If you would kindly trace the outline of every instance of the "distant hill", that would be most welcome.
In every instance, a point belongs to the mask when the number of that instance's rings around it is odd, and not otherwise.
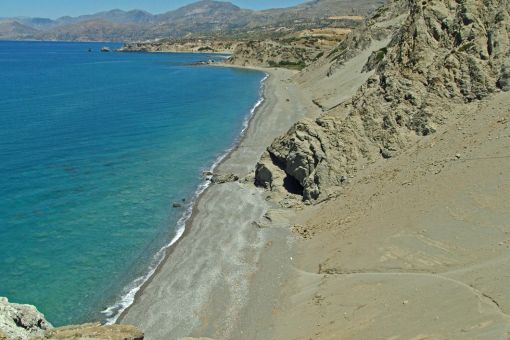
[[[0,39],[68,40],[72,41],[91,40],[131,41],[164,38],[180,38],[200,35],[211,36],[220,35],[243,36],[256,36],[262,33],[270,33],[282,28],[292,29],[297,26],[304,28],[316,25],[318,20],[323,20],[331,16],[354,15],[365,16],[384,3],[384,0],[314,0],[294,7],[259,11],[243,9],[229,2],[208,0],[203,0],[175,10],[156,15],[140,10],[125,11],[117,9],[78,17],[62,17],[55,20],[40,18],[13,18],[0,20]]]
[[[22,24],[17,21],[11,20],[0,20],[0,39],[30,39],[34,37],[34,36],[38,34],[38,30],[36,29]]]
[[[142,37],[139,25],[126,23],[117,23],[101,19],[92,19],[75,24],[70,24],[58,26],[43,33],[38,32],[37,39],[44,40],[75,41],[119,41],[137,39]]]
[[[77,17],[70,17],[68,16],[59,18],[55,21],[57,25],[62,25],[77,24],[82,22],[86,22],[96,20],[102,20],[118,24],[145,24],[154,21],[155,16],[145,11],[139,10],[124,11],[119,9],[113,9],[115,10],[105,11],[90,15],[85,15]]]

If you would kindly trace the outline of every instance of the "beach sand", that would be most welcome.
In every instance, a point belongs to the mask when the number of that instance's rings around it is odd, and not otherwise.
[[[260,257],[262,250],[269,254],[274,250],[280,259],[290,259],[293,237],[287,228],[261,229],[254,223],[261,219],[268,209],[274,208],[266,199],[266,193],[253,185],[253,172],[261,154],[274,138],[283,133],[296,121],[310,111],[305,106],[312,102],[289,79],[297,73],[289,70],[263,70],[269,74],[264,87],[265,100],[253,116],[241,142],[214,171],[221,174],[233,173],[241,177],[241,181],[210,186],[197,202],[185,236],[170,250],[170,254],[154,276],[138,295],[135,302],[121,318],[121,322],[135,325],[144,331],[147,339],[176,339],[186,336],[206,336],[214,338],[228,338],[244,332],[243,327],[238,327],[249,314],[244,311],[247,301],[253,299],[249,289],[262,261],[270,266],[264,273],[281,273],[283,263],[266,261]],[[265,309],[269,318],[273,302],[277,302],[280,283],[272,279],[266,287],[258,286],[266,297],[272,296],[274,300],[265,299],[259,308]],[[290,265],[286,262],[286,268],[290,270]]]

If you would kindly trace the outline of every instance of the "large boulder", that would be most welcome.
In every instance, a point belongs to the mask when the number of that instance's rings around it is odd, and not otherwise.
[[[212,183],[217,184],[222,184],[226,183],[235,182],[239,180],[239,176],[238,176],[234,174],[213,174],[211,180]]]

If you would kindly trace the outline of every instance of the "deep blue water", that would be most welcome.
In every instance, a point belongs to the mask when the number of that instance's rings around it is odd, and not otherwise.
[[[202,180],[201,174],[235,142],[251,109],[258,99],[260,82],[264,75],[260,72],[222,68],[189,66],[194,62],[207,59],[206,55],[186,54],[100,53],[99,48],[105,44],[79,43],[0,42],[0,294],[15,302],[35,304],[56,325],[102,319],[101,311],[115,303],[134,279],[146,273],[155,253],[176,236],[177,222],[185,209],[172,209],[172,203],[184,199],[189,202]]]

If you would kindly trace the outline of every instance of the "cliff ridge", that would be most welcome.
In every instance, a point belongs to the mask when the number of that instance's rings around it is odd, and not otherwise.
[[[477,1],[473,0],[393,1],[378,10],[362,29],[377,33],[384,23],[380,21],[381,16],[390,21],[402,13],[390,14],[397,9],[407,15],[402,25],[391,34],[388,45],[372,53],[364,68],[364,72],[374,72],[352,98],[332,109],[322,113],[315,119],[306,119],[297,123],[284,135],[274,141],[263,156],[256,169],[256,183],[272,190],[283,190],[290,183],[294,190],[302,191],[303,200],[313,202],[325,197],[359,169],[380,158],[390,158],[420,138],[435,132],[438,126],[446,121],[453,105],[458,105],[485,98],[496,92],[509,90],[510,40],[509,1],[503,0]],[[352,39],[360,34],[356,31],[336,48],[336,58],[323,61],[331,65],[326,77],[330,77],[341,64],[350,57],[349,52],[355,47],[361,50],[370,43],[370,39]]]

